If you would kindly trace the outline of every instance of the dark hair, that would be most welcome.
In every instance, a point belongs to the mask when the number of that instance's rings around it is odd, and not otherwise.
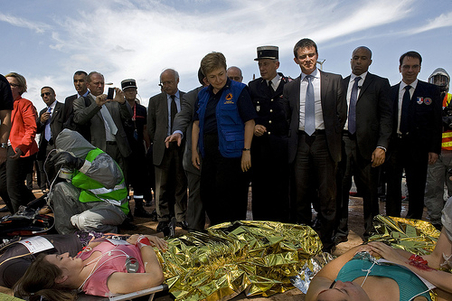
[[[399,60],[400,66],[402,66],[404,58],[407,57],[415,58],[419,59],[419,62],[420,66],[422,62],[422,58],[421,56],[418,52],[414,51],[409,51],[403,54],[402,55]]]
[[[29,301],[39,300],[43,297],[49,300],[53,300],[57,301],[61,300],[65,301],[70,300],[75,300],[76,295],[74,290],[70,290],[59,285],[54,281],[57,277],[62,275],[62,269],[44,259],[47,254],[39,254],[35,260],[15,285],[13,289],[16,295],[20,297],[28,297]]]
[[[82,75],[87,76],[88,75],[87,72],[80,70],[79,70],[74,73],[74,77],[76,75]]]
[[[198,79],[201,85],[204,85],[204,80],[205,76],[202,71],[201,68],[201,66],[198,71]]]
[[[55,96],[55,91],[52,87],[48,86],[43,86],[41,89],[41,90],[47,88],[45,89],[50,89],[53,93]]]
[[[305,48],[314,47],[315,49],[316,54],[318,54],[318,49],[316,43],[312,40],[307,38],[303,38],[305,39],[302,39],[296,43],[293,50],[294,56],[296,59],[297,57],[297,55],[298,49],[303,48]]]

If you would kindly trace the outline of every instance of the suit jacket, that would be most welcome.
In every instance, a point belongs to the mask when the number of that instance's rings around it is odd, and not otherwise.
[[[63,117],[65,106],[64,104],[57,101],[51,117],[50,124],[51,136],[54,141],[63,128]],[[41,116],[47,111],[47,107],[40,111],[37,122],[37,133],[41,133],[39,144],[39,152],[38,156],[43,157],[40,155],[45,154],[46,150],[47,142],[45,138],[45,131],[46,123],[41,123]]]
[[[65,100],[65,104],[62,117],[63,123],[65,123],[73,113],[73,104],[74,100],[78,98],[78,94],[73,94],[75,95],[68,96]]]
[[[377,146],[382,146],[388,149],[392,131],[393,113],[392,103],[389,96],[390,85],[388,79],[380,77],[374,74],[368,73],[360,90],[356,105],[356,135],[358,150],[363,158],[370,160],[373,152]],[[350,75],[344,79],[344,91],[348,90],[350,79]]]
[[[441,150],[442,122],[442,100],[440,97],[440,92],[437,86],[419,80],[410,102],[408,110],[408,127],[407,136],[412,144],[406,147],[411,150],[420,150],[440,154]],[[398,102],[400,83],[391,87],[390,92],[390,98],[392,102],[394,114],[393,115],[393,139],[397,139],[398,115]]]
[[[106,137],[104,121],[100,111],[100,107],[96,103],[93,95],[89,94],[88,97],[91,102],[90,106],[86,106],[84,97],[82,97],[75,99],[73,104],[74,114],[74,121],[76,124],[83,125],[90,122],[90,126],[91,144],[99,148],[104,151],[106,151]],[[128,142],[126,133],[122,124],[132,117],[132,111],[127,101],[122,104],[114,101],[110,101],[104,104],[107,108],[118,130],[115,136],[118,147],[120,152],[123,157],[128,157],[132,152]]]
[[[163,92],[150,98],[148,108],[148,117],[147,126],[150,139],[153,144],[153,163],[158,166],[161,164],[165,151],[166,147],[164,141],[168,134],[168,114],[167,94]],[[180,91],[179,92],[179,96],[182,104],[182,99],[185,93]]]
[[[320,71],[321,104],[325,128],[325,132],[329,153],[334,162],[339,162],[341,158],[341,146],[342,132],[346,119],[346,114],[347,106],[342,84],[343,78],[339,75],[325,72]],[[284,85],[283,99],[286,109],[289,125],[288,142],[289,154],[289,163],[293,162],[296,156],[298,144],[299,115],[300,109],[300,89],[301,75],[294,80]]]
[[[256,125],[262,125],[266,127],[267,131],[274,135],[281,136],[286,136],[288,132],[288,126],[282,98],[284,85],[289,81],[280,72],[281,80],[279,85],[275,91],[269,87],[266,80],[259,78],[252,81],[248,84],[252,101],[258,116],[255,120]],[[260,138],[261,137],[253,137],[253,141]]]
[[[173,125],[173,132],[177,130],[184,132],[185,142],[185,148],[183,158],[183,166],[184,170],[197,175],[201,174],[199,170],[194,167],[191,161],[192,149],[192,136],[191,138],[193,121],[194,110],[195,104],[197,100],[199,91],[204,87],[201,86],[190,91],[183,95],[181,103],[181,111],[177,113]]]

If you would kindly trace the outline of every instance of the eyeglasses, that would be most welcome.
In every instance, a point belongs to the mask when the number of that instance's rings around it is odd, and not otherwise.
[[[166,82],[162,82],[158,84],[158,86],[163,87],[165,85],[170,85],[174,84],[174,81],[164,81]]]
[[[48,96],[52,93],[49,92],[43,92],[45,93],[41,93],[41,97]]]

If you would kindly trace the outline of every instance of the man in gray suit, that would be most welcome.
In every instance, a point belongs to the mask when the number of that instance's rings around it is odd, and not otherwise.
[[[368,48],[362,45],[353,51],[351,62],[352,74],[344,79],[343,84],[344,91],[347,91],[348,116],[343,133],[344,153],[340,166],[338,185],[341,185],[338,194],[338,218],[339,224],[335,236],[335,244],[347,241],[348,229],[348,207],[352,176],[359,192],[363,196],[364,234],[364,241],[371,235],[373,217],[379,214],[379,208],[377,190],[379,171],[378,167],[385,162],[386,153],[389,143],[392,130],[392,107],[389,95],[390,85],[388,79],[369,73],[368,69],[372,62],[372,51]]]
[[[74,114],[73,120],[77,124],[81,125],[90,124],[90,128],[91,144],[99,148],[105,152],[116,161],[126,176],[126,159],[131,153],[131,149],[128,142],[124,128],[123,123],[132,117],[132,111],[130,106],[127,102],[121,89],[115,88],[116,96],[112,99],[107,99],[107,95],[103,94],[104,90],[104,77],[100,72],[93,71],[86,77],[87,86],[90,92],[85,103],[85,98],[81,97],[75,100],[73,104]]]
[[[205,222],[205,210],[200,198],[200,184],[201,174],[200,170],[195,168],[191,162],[192,150],[191,136],[194,110],[199,91],[208,85],[205,80],[206,79],[199,68],[198,75],[198,79],[202,86],[198,87],[183,95],[182,100],[181,111],[176,114],[173,126],[173,134],[165,139],[166,148],[168,148],[171,142],[177,142],[178,146],[180,146],[184,137],[186,137],[184,154],[183,157],[183,167],[188,181],[189,197],[187,206],[186,219],[188,226],[188,231],[193,230],[200,231],[204,230]]]
[[[187,182],[182,165],[184,145],[173,142],[169,144],[168,148],[165,147],[165,140],[173,131],[173,125],[176,114],[181,110],[181,100],[185,93],[178,90],[179,76],[176,70],[170,69],[165,69],[160,76],[160,85],[162,88],[162,93],[151,97],[149,101],[147,126],[150,139],[153,144],[153,161],[155,168],[156,191],[155,192],[156,207],[159,223],[157,227],[157,232],[164,232],[165,236],[172,235],[176,225],[185,229],[189,229],[185,220],[187,197]]]
[[[283,93],[283,101],[287,109],[289,124],[288,142],[289,156],[289,163],[293,164],[294,171],[295,197],[292,204],[298,223],[311,224],[312,215],[311,210],[311,196],[318,193],[319,203],[320,237],[325,251],[330,251],[333,246],[332,238],[336,213],[336,177],[337,165],[341,158],[341,136],[346,117],[346,105],[345,96],[342,86],[342,76],[319,71],[316,66],[318,56],[317,45],[311,39],[301,39],[294,47],[294,61],[299,65],[302,72],[300,76],[285,85]]]

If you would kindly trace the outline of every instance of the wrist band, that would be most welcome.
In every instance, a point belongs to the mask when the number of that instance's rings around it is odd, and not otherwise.
[[[151,244],[149,240],[146,236],[142,235],[140,235],[137,240],[136,244],[140,249],[146,246],[150,246]]]
[[[250,151],[250,148],[243,148],[242,151]]]

